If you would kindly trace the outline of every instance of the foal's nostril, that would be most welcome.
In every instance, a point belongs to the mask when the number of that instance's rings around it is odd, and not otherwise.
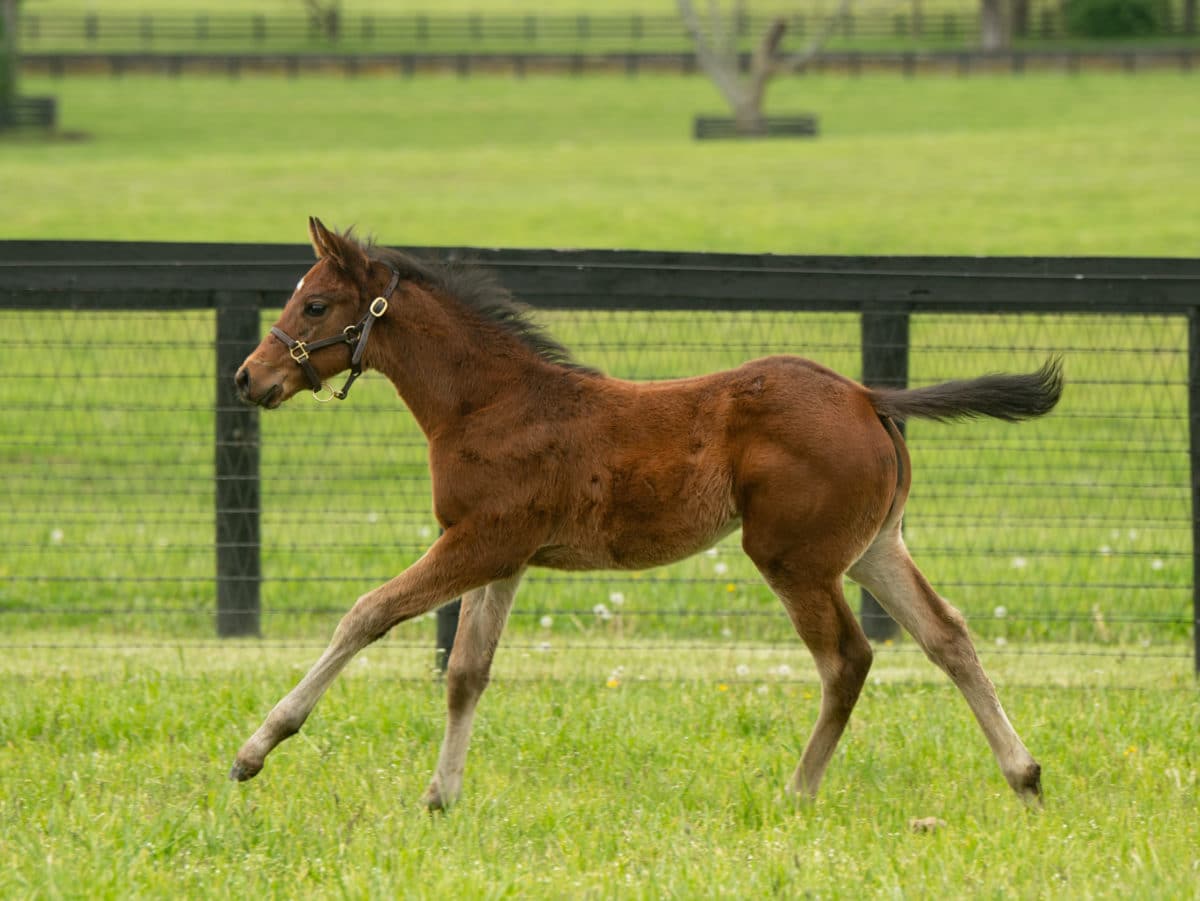
[[[244,396],[248,395],[250,384],[250,376],[248,367],[244,366],[235,374],[235,384],[240,394]]]

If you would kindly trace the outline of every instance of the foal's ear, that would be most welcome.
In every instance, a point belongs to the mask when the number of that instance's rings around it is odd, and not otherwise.
[[[348,274],[355,274],[366,270],[370,266],[369,259],[357,242],[331,231],[316,217],[309,217],[309,233],[311,242],[318,259],[329,259],[340,269]]]

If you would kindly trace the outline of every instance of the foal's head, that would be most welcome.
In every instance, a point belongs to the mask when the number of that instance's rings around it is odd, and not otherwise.
[[[299,282],[276,323],[236,374],[236,386],[243,400],[269,408],[275,408],[305,387],[317,392],[325,379],[347,369],[357,370],[365,340],[359,341],[375,319],[381,317],[398,282],[396,270],[385,262],[371,259],[357,241],[330,231],[317,219],[309,218],[309,233],[318,261]]]

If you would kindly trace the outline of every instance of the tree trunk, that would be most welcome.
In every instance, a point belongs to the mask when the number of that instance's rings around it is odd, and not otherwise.
[[[1008,49],[1010,45],[1010,38],[1004,0],[981,0],[981,46],[984,51],[996,51]]]
[[[18,0],[0,0],[0,131],[11,125],[17,92],[17,40]]]
[[[1194,36],[1197,32],[1197,0],[1185,0],[1183,10],[1183,31],[1185,35]]]
[[[1014,37],[1025,38],[1029,36],[1030,9],[1030,0],[1012,0],[1012,12],[1010,28],[1010,35]]]

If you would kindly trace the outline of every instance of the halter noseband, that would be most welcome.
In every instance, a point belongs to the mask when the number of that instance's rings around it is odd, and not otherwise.
[[[352,384],[362,373],[361,361],[370,331],[375,321],[382,317],[388,309],[389,299],[396,289],[400,279],[400,272],[390,265],[392,276],[383,294],[373,299],[366,314],[356,323],[345,327],[342,333],[308,343],[291,337],[277,326],[270,329],[270,334],[280,340],[288,350],[291,357],[301,368],[317,401],[323,403],[335,399],[344,400]],[[310,355],[319,349],[346,343],[352,347],[350,374],[340,390],[336,390],[323,383],[310,361]],[[323,390],[329,391],[328,395],[321,395]]]

